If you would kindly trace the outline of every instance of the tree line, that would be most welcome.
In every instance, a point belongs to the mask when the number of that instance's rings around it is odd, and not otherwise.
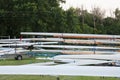
[[[103,11],[98,7],[93,8],[91,12],[87,12],[89,11],[83,9],[83,7],[79,8],[69,8],[68,10],[64,10],[60,7],[60,3],[65,3],[65,0],[0,0],[0,36],[6,35],[10,35],[12,37],[16,36],[19,37],[20,32],[26,31],[33,32],[49,32],[74,33],[83,33],[102,34],[120,34],[120,12],[119,8],[116,9],[113,14],[116,17],[104,17],[105,13],[104,11]]]

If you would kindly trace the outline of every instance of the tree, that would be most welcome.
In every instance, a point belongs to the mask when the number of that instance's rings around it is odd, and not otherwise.
[[[62,0],[0,0],[0,24],[1,30],[0,35],[9,35],[13,37],[14,36],[19,36],[19,33],[22,31],[32,31],[36,32],[41,31],[53,31],[51,30],[55,31],[57,30],[59,26],[57,27],[56,28],[58,22],[62,23],[61,24],[62,27],[64,23],[64,18],[63,20],[64,15],[64,11],[59,7],[59,3],[63,3],[66,1]],[[59,18],[56,17],[58,16]],[[2,28],[3,27],[5,28]]]
[[[76,8],[76,12],[79,18],[79,22],[82,34],[83,33],[93,33],[93,18],[92,14],[90,14],[87,10],[83,9],[83,5],[81,8]]]
[[[77,15],[76,10],[73,8],[71,8],[67,10],[66,13],[66,19],[67,19],[66,23],[67,25],[65,30],[68,30],[66,31],[65,32],[77,33],[80,33],[81,31],[81,29],[79,23],[79,19]]]
[[[117,21],[120,21],[120,12],[119,8],[116,8],[114,14],[115,12],[115,17]]]
[[[105,18],[103,22],[104,26],[104,28],[103,32],[105,32],[107,34],[115,34],[115,31],[114,33],[115,29],[114,30],[115,26],[115,22],[114,24],[115,20],[115,19],[111,17],[106,17],[108,18]]]
[[[98,31],[97,28],[98,30],[98,27],[103,27],[104,26],[103,23],[103,19],[105,15],[105,11],[102,10],[98,7],[94,7],[92,10],[93,17],[94,29],[94,34],[95,32],[96,34],[96,29],[99,33],[100,32],[102,31]],[[99,28],[99,30],[100,29],[102,28]]]

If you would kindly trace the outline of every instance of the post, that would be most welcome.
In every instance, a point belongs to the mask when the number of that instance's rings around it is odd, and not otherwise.
[[[16,47],[17,49],[17,42],[15,42],[15,57],[17,54],[16,49],[17,51]]]
[[[95,30],[96,28],[96,21],[95,23],[96,19],[94,14],[93,16],[94,28],[93,27],[94,31],[93,29],[93,34],[96,34]],[[94,39],[94,47],[96,46],[95,43],[96,45],[95,37]],[[95,49],[94,50],[94,54],[96,54]]]
[[[56,80],[60,80],[59,76],[58,78],[57,76]]]

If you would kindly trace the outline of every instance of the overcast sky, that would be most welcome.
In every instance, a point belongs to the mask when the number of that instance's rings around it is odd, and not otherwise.
[[[64,4],[62,5],[64,9],[68,9],[70,7],[75,7],[73,8],[80,7],[83,5],[84,9],[88,9],[86,10],[91,11],[91,9],[95,7],[99,7],[103,10],[105,10],[106,14],[106,15],[111,16],[111,12],[112,12],[117,8],[119,8],[120,10],[120,0],[66,0],[66,4]]]

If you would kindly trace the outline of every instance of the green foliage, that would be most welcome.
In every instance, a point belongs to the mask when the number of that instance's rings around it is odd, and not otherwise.
[[[79,23],[79,19],[76,12],[74,8],[70,8],[70,9],[66,11],[66,26],[65,30],[67,30],[64,32],[76,33],[80,33],[81,31],[80,24]]]
[[[65,3],[65,0],[0,0],[0,34],[1,36],[5,35],[9,35],[13,37],[15,36],[19,37],[19,33],[23,31],[43,32],[60,32],[79,33],[90,33],[109,34],[120,34],[119,29],[120,31],[120,10],[117,8],[114,13],[115,14],[115,18],[110,17],[104,18],[103,19],[104,13],[103,11],[102,13],[100,8],[94,8],[93,13],[89,13],[87,10],[83,10],[78,8],[77,9],[71,8],[65,11],[60,7],[60,3]]]
[[[82,33],[84,33],[88,34],[93,33],[93,31],[94,29],[86,24],[84,24],[83,27]]]

